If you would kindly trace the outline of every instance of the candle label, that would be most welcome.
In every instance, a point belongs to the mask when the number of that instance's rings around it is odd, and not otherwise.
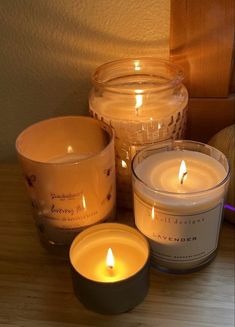
[[[42,175],[36,173],[25,176],[25,180],[30,194],[36,224],[40,232],[45,238],[58,243],[66,242],[74,237],[74,234],[88,226],[100,222],[113,219],[115,214],[115,201],[116,197],[115,178],[115,170],[109,158],[108,157],[104,165],[102,160],[96,165],[94,169],[84,168],[78,182],[74,183],[73,180],[76,173],[81,172],[79,167],[79,171],[75,169],[66,171],[64,179],[56,175],[57,171],[53,174],[53,178],[47,177],[47,188],[44,187],[45,181]]]
[[[222,203],[204,212],[190,215],[186,215],[170,214],[151,206],[145,202],[135,193],[134,195],[135,217],[135,221],[138,228],[145,236],[149,238],[152,251],[152,255],[154,259],[159,259],[168,262],[182,262],[186,263],[195,262],[203,259],[207,257],[216,250],[218,242],[219,233],[222,214]]]

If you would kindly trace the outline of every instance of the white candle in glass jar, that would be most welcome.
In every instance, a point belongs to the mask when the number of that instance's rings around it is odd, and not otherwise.
[[[162,191],[169,192],[168,197],[161,197],[161,200],[158,200],[158,208],[170,210],[174,212],[187,213],[195,213],[202,210],[212,206],[212,203],[217,202],[221,195],[218,191],[211,192],[210,197],[205,197],[199,194],[191,199],[190,198],[185,201],[188,194],[192,192],[200,192],[212,188],[223,180],[226,175],[226,171],[222,165],[214,159],[202,153],[191,151],[179,151],[175,150],[153,155],[154,156],[149,157],[136,168],[136,173],[140,179],[146,182],[151,187]],[[183,159],[186,164],[187,170],[187,177],[181,185],[179,178],[179,171]],[[169,193],[177,193],[181,196],[177,198],[172,195]]]
[[[116,161],[118,204],[128,208],[132,208],[131,169],[131,161],[136,152],[145,146],[162,140],[179,138],[183,137],[186,119],[186,111],[188,99],[188,94],[186,88],[182,83],[183,77],[182,71],[176,66],[168,61],[161,60],[154,58],[141,58],[139,59],[129,59],[119,60],[105,64],[97,68],[92,77],[93,87],[89,100],[90,112],[92,116],[104,121],[112,126],[115,131],[115,145]]]
[[[156,266],[161,266],[176,271],[193,269],[201,265],[217,248],[223,205],[224,195],[226,190],[228,174],[228,166],[226,166],[226,158],[223,157],[225,165],[218,161],[219,155],[216,149],[217,159],[208,154],[200,152],[199,147],[210,149],[209,147],[196,142],[182,141],[182,143],[194,146],[193,150],[181,149],[175,149],[159,151],[144,150],[143,161],[137,159],[142,154],[137,154],[133,164],[134,176],[133,175],[134,189],[135,221],[138,228],[150,241],[153,253],[152,258]],[[186,164],[180,174],[180,169],[182,162]],[[174,142],[180,146],[181,141]]]

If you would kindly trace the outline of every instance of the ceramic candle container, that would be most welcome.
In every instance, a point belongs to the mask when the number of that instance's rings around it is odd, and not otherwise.
[[[76,295],[87,308],[97,312],[109,314],[115,314],[129,311],[143,300],[148,290],[149,268],[149,246],[147,240],[135,229],[122,224],[112,223],[106,223],[93,226],[80,233],[74,240],[70,249],[70,258],[74,288]]]
[[[47,244],[56,245],[68,245],[77,233],[86,227],[99,222],[114,218],[115,214],[115,166],[113,134],[111,128],[104,123],[88,117],[69,116],[49,119],[35,124],[25,129],[18,137],[16,141],[16,146],[26,185],[33,207],[36,225],[42,241]]]
[[[182,82],[184,77],[180,68],[168,61],[161,60],[154,58],[138,58],[136,59],[127,59],[119,60],[105,64],[97,68],[92,77],[93,87],[90,96],[89,105],[92,116],[107,123],[113,127],[115,131],[115,142],[116,158],[117,180],[118,204],[128,208],[132,208],[131,169],[131,161],[136,152],[146,146],[157,142],[161,140],[183,138],[185,128],[188,94],[186,89]]]
[[[230,172],[227,159],[221,152],[212,147],[201,143],[190,141],[168,141],[145,149],[138,153],[133,160],[133,180],[135,221],[138,228],[149,240],[151,248],[151,260],[153,265],[162,270],[179,273],[190,271],[200,268],[215,257],[218,244],[223,208],[224,199],[229,181]]]

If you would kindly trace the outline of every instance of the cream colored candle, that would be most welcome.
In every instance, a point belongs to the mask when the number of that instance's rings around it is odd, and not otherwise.
[[[156,199],[158,204],[158,208],[169,211],[189,214],[193,214],[212,207],[213,205],[217,203],[221,196],[221,193],[216,190],[210,193],[210,196],[205,197],[201,192],[212,188],[219,183],[225,178],[226,174],[225,168],[217,161],[209,156],[199,152],[183,150],[181,151],[173,150],[155,154],[143,161],[140,165],[136,167],[136,174],[139,178],[147,183],[152,189],[169,192],[168,196],[157,196]],[[186,163],[187,176],[181,185],[179,178],[179,173],[181,164],[184,159],[185,165]],[[192,197],[186,198],[189,193],[194,193],[199,191],[199,194]],[[179,194],[178,198],[170,194],[171,193]],[[154,202],[155,197],[151,198]]]
[[[182,83],[183,77],[182,71],[170,62],[153,58],[142,58],[138,59],[127,59],[111,62],[97,68],[93,76],[93,83],[94,87],[91,93],[89,102],[91,114],[96,118],[104,121],[112,126],[115,131],[115,142],[118,198],[118,203],[125,207],[131,207],[132,203],[131,176],[131,161],[136,152],[146,145],[155,143],[161,140],[172,138],[178,138],[183,136],[186,118],[186,111],[188,99],[187,91]]]
[[[84,228],[95,223],[114,218],[115,214],[115,202],[116,198],[114,141],[112,129],[107,125],[89,117],[75,116],[53,118],[42,121],[27,128],[18,136],[16,143],[19,158],[34,211],[35,221],[42,241],[54,245],[61,245],[70,244],[75,235]]]
[[[146,294],[148,287],[148,274],[149,248],[146,239],[136,230],[126,225],[110,223],[106,223],[93,226],[85,230],[74,239],[70,249],[70,259],[72,267],[75,292],[83,303],[89,308],[99,312],[113,313],[124,312],[130,309],[142,300]]]
[[[175,271],[180,271],[193,269],[208,261],[211,255],[215,254],[217,248],[223,205],[224,195],[226,190],[228,177],[228,165],[225,157],[218,151],[205,145],[190,141],[176,141],[172,147],[146,149],[136,156],[133,164],[134,176],[134,193],[135,219],[138,229],[149,238],[153,254],[152,258],[155,265]]]
[[[121,230],[116,229],[116,224],[112,224],[110,228],[95,229],[93,234],[89,233],[89,237],[83,239],[77,243],[78,248],[75,253],[76,241],[74,244],[71,258],[73,266],[80,274],[89,279],[99,282],[114,282],[126,279],[130,277],[140,270],[145,264],[148,256],[148,252],[146,246],[146,241],[140,237],[135,230],[126,228],[123,225]]]

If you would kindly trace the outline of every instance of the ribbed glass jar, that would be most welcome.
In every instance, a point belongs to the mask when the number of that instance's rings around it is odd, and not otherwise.
[[[115,139],[118,205],[128,208],[132,208],[131,165],[131,161],[136,152],[146,146],[163,140],[183,138],[184,136],[186,121],[186,112],[188,101],[188,93],[185,87],[182,83],[184,76],[180,68],[168,61],[155,58],[140,58],[136,59],[123,59],[104,64],[96,69],[92,77],[93,88],[90,94],[89,102],[90,112],[92,116],[107,123],[113,127],[115,131]]]

